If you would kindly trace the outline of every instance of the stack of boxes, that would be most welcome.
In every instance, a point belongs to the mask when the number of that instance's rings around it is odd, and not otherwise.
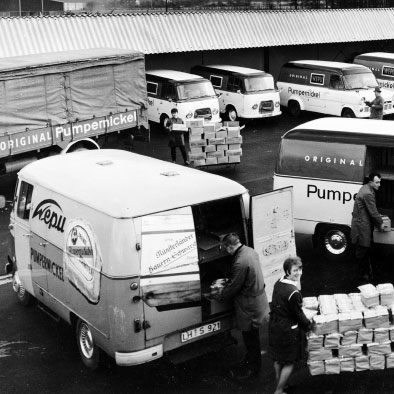
[[[190,151],[188,155],[189,161],[194,167],[233,163],[240,163],[240,159],[242,155],[242,137],[240,133],[240,129],[239,122],[211,123],[204,123],[204,119],[196,119],[198,120],[187,121],[186,125],[189,129],[189,137]]]
[[[313,315],[313,330],[308,335],[308,364],[311,375],[326,374],[338,374],[344,372],[350,372],[368,370],[378,370],[386,368],[394,368],[394,324],[392,311],[394,310],[394,290],[392,284],[386,284],[375,286],[370,284],[359,287],[361,293],[327,295],[318,297],[307,297],[304,301],[304,310],[309,316]],[[311,311],[311,305],[319,304],[316,311]]]

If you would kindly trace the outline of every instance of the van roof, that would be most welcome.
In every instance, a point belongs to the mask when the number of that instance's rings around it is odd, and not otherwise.
[[[380,52],[371,52],[369,53],[361,54],[355,57],[355,60],[358,59],[370,60],[385,61],[385,60],[390,61],[394,61],[394,53]]]
[[[33,162],[25,167],[19,172],[20,178],[32,183],[43,187],[116,218],[130,218],[196,204],[204,202],[243,194],[247,191],[242,185],[226,178],[190,168],[122,150],[103,149],[77,152],[57,155]]]
[[[285,64],[283,67],[305,68],[310,69],[315,69],[317,68],[321,70],[330,71],[355,71],[359,72],[362,71],[366,71],[371,72],[366,66],[350,63],[352,64],[341,62],[326,61],[312,60],[299,60],[297,61],[291,61]]]
[[[265,75],[269,76],[271,74],[265,73],[267,72],[261,70],[244,67],[231,65],[214,64],[212,65],[206,65],[196,66],[199,67],[209,69],[215,69],[229,72],[230,73],[234,73],[242,75]]]
[[[157,69],[153,70],[150,70],[146,71],[146,76],[150,75],[175,81],[186,81],[199,79],[203,79],[201,76],[193,74],[178,71],[174,70],[162,69]]]
[[[365,119],[330,117],[324,117],[304,123],[290,130],[282,136],[282,139],[292,139],[314,141],[336,142],[347,143],[351,143],[359,145],[380,146],[390,146],[394,147],[394,128],[392,122],[385,120]]]

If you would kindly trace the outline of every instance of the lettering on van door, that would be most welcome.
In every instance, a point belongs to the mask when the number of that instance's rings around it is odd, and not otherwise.
[[[62,233],[64,232],[64,226],[67,218],[63,216],[63,212],[61,207],[55,200],[51,199],[44,199],[36,207],[32,216],[32,219],[36,218],[40,221],[44,222],[50,230],[52,228]]]
[[[74,287],[85,296],[88,301],[92,303],[98,303],[100,294],[100,283],[102,263],[102,257],[98,242],[91,226],[83,219],[79,218],[71,220],[68,224],[66,232],[64,251],[63,255],[65,271],[65,276]]]

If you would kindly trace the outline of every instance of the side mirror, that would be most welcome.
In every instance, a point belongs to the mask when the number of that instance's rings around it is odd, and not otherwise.
[[[0,209],[4,208],[6,204],[6,201],[5,196],[1,195],[0,196]]]

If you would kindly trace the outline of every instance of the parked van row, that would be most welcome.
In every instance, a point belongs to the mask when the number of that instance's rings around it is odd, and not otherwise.
[[[168,70],[152,70],[146,72],[148,99],[148,114],[150,121],[162,124],[169,118],[171,107],[177,107],[179,115],[184,120],[203,118],[207,121],[218,122],[222,119],[234,121],[240,118],[253,119],[280,116],[282,107],[286,108],[294,116],[299,116],[302,110],[350,118],[369,118],[371,109],[366,103],[374,100],[374,87],[381,86],[384,103],[383,115],[390,115],[394,113],[394,54],[386,53],[370,53],[357,56],[352,64],[339,62],[312,60],[290,61],[282,66],[276,85],[272,75],[261,70],[224,64],[202,65],[192,67],[191,73]]]

